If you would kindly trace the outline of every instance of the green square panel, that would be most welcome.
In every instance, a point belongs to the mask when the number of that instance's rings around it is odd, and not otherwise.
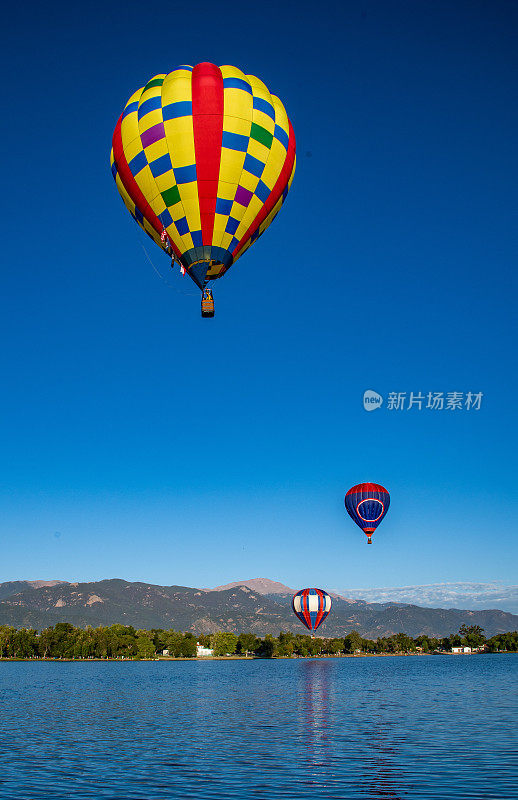
[[[172,187],[161,193],[166,207],[171,207],[180,201],[180,196],[177,184]]]
[[[157,78],[151,80],[145,85],[144,90],[145,91],[149,89],[157,86],[161,86],[163,84],[164,78]]]
[[[250,137],[261,143],[267,147],[271,149],[273,138],[273,134],[269,132],[263,127],[256,123],[252,123],[251,128]]]

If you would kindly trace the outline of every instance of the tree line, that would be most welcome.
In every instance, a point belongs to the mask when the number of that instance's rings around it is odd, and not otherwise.
[[[421,652],[450,651],[454,646],[484,647],[485,652],[518,652],[518,631],[502,633],[487,639],[479,626],[461,626],[458,633],[441,638],[423,635],[413,638],[403,633],[374,640],[364,638],[356,630],[341,638],[312,638],[307,635],[281,632],[277,638],[267,634],[263,639],[251,633],[220,632],[198,635],[162,629],[143,630],[119,624],[108,626],[78,628],[68,623],[58,623],[39,632],[34,629],[0,626],[0,658],[39,659],[151,659],[161,655],[166,650],[172,658],[192,658],[196,656],[197,643],[213,650],[215,656],[237,655],[270,658],[275,657],[364,654],[401,654]]]

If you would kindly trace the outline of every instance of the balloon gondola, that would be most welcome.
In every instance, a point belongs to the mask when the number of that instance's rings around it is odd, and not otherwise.
[[[129,212],[140,226],[155,242],[196,284],[203,293],[209,282],[221,278],[273,221],[288,194],[295,170],[295,136],[282,102],[255,76],[247,75],[235,67],[201,63],[194,66],[181,66],[169,73],[156,75],[130,97],[116,125],[112,140],[111,165],[117,188]]]
[[[331,607],[331,598],[329,594],[322,589],[314,588],[305,588],[297,592],[292,599],[292,608],[295,614],[305,627],[314,635],[314,633],[329,614]]]
[[[383,486],[373,483],[362,483],[352,487],[345,496],[345,506],[349,515],[353,520],[366,534],[368,544],[372,544],[372,535],[387,513],[390,503],[390,496],[388,492]]]
[[[202,294],[201,307],[201,311],[202,317],[206,318],[210,318],[214,317],[214,301],[213,297],[212,290],[204,287]]]

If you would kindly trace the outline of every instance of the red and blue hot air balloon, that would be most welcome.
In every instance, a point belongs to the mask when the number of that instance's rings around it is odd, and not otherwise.
[[[299,591],[293,596],[292,603],[292,607],[294,612],[298,618],[313,634],[329,614],[331,607],[331,597],[324,590],[317,588],[306,588]]]
[[[390,496],[387,490],[383,486],[373,483],[363,483],[354,486],[350,489],[345,496],[345,507],[350,516],[353,520],[364,532],[368,538],[368,544],[372,543],[372,535],[386,514],[390,504]]]

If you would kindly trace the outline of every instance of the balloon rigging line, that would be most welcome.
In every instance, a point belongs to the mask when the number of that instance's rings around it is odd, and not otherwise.
[[[198,296],[198,293],[187,291],[180,289],[172,284],[162,275],[158,269],[154,264],[146,249],[142,243],[141,245],[147,259],[152,267],[154,271],[166,286],[176,292],[186,296]]]

